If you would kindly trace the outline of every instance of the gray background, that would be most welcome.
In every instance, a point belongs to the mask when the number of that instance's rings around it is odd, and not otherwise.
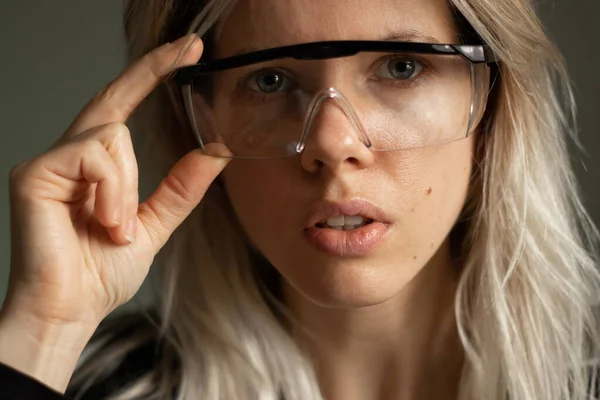
[[[86,101],[105,84],[116,76],[124,65],[121,19],[123,4],[122,0],[85,1],[81,0],[0,0],[0,123],[0,268],[0,299],[4,298],[10,260],[8,185],[8,175],[12,166],[47,149],[64,130]],[[596,223],[600,225],[600,158],[597,154],[600,149],[600,113],[598,98],[600,94],[600,23],[600,0],[547,0],[539,4],[541,14],[551,36],[563,51],[577,89],[582,129],[581,137],[588,156],[574,154],[577,169],[588,206]]]

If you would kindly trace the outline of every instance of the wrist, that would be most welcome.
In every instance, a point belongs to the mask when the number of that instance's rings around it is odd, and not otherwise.
[[[63,393],[66,389],[81,353],[94,332],[95,327],[87,327],[77,323],[65,324],[53,323],[46,321],[42,321],[27,312],[13,312],[3,309],[0,313],[0,362],[5,364],[39,381],[59,393]]]

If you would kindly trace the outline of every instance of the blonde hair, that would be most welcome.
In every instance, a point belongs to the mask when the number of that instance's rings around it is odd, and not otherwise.
[[[464,263],[455,305],[458,328],[466,356],[460,384],[459,399],[513,400],[552,399],[579,400],[594,398],[600,329],[597,311],[600,281],[596,258],[598,233],[583,206],[568,156],[567,139],[576,139],[575,103],[563,61],[557,49],[549,42],[528,0],[450,0],[455,9],[500,58],[499,73],[477,144],[477,159],[467,203],[457,227]],[[156,322],[125,340],[111,343],[112,329],[102,329],[83,356],[72,384],[81,395],[93,382],[112,373],[126,353],[149,340],[160,339],[160,359],[151,370],[112,395],[109,399],[226,399],[297,400],[322,399],[310,360],[292,339],[283,316],[286,310],[277,302],[278,275],[271,266],[261,263],[261,257],[252,253],[219,181],[213,184],[201,204],[174,235],[159,256],[161,285]],[[132,60],[190,30],[210,35],[210,28],[231,1],[130,0],[126,15],[126,31]],[[154,93],[139,111],[139,130],[159,144],[151,153],[153,166],[160,165],[156,172],[163,175],[181,155],[195,146],[177,90],[166,84]],[[210,40],[206,40],[206,54],[210,57]],[[164,163],[157,164],[157,156],[164,156]]]

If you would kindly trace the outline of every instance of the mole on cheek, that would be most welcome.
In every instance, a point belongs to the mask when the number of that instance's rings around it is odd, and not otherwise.
[[[428,187],[426,191],[426,195],[429,196],[432,192],[432,188],[430,187]]]

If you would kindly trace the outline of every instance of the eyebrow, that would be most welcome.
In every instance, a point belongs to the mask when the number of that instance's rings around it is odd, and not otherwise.
[[[389,34],[378,40],[389,41],[417,42],[431,43],[440,44],[441,42],[437,39],[431,36],[426,35],[418,30],[407,30],[403,31],[396,31]]]
[[[411,29],[412,30],[394,31],[380,38],[375,38],[370,40],[394,41],[405,42],[414,42],[433,43],[437,44],[441,43],[439,40],[431,36],[426,35],[420,31]],[[254,52],[270,48],[281,47],[279,46],[272,46],[266,47],[253,44],[249,44],[232,53],[231,56],[236,56]]]

